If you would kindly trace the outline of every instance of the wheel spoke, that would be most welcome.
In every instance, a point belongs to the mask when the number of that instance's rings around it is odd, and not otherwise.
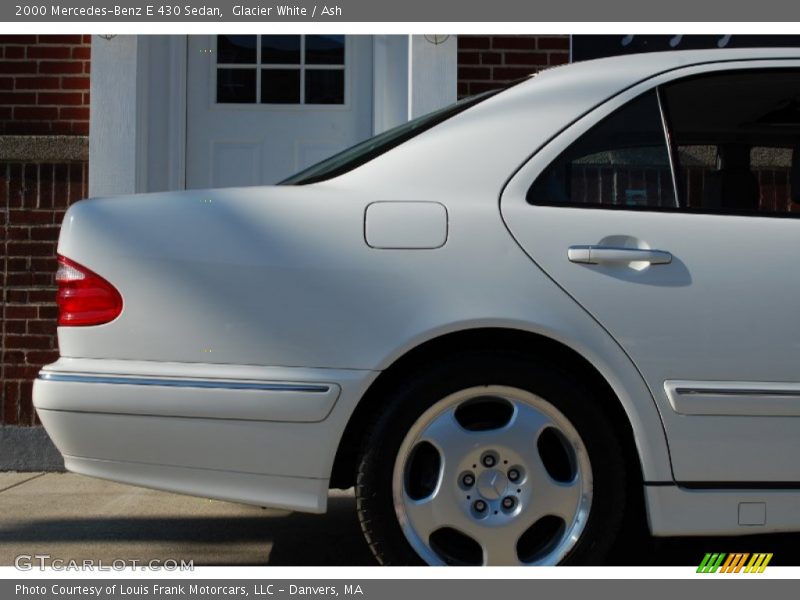
[[[421,433],[420,440],[429,442],[438,448],[445,462],[465,455],[474,449],[479,443],[480,434],[465,430],[456,419],[454,409],[449,409],[437,416]]]
[[[518,555],[516,546],[518,538],[516,527],[512,526],[506,526],[504,527],[486,527],[481,530],[479,534],[475,536],[483,551],[483,564],[489,566],[513,566],[521,564]]]
[[[579,477],[568,483],[557,482],[547,476],[546,481],[541,481],[533,489],[532,507],[539,516],[552,515],[562,518],[568,525],[575,517],[582,499],[582,487]]]
[[[537,447],[537,440],[541,432],[549,426],[553,426],[553,421],[544,414],[532,407],[520,402],[515,402],[515,412],[510,422],[502,431],[504,441],[511,446],[527,460],[533,462],[541,462]]]
[[[438,489],[433,495],[422,500],[414,500],[405,495],[404,512],[409,525],[415,530],[424,544],[428,545],[430,536],[435,531],[444,525],[441,524],[447,520],[448,512],[452,512],[452,508],[447,502],[443,502]]]

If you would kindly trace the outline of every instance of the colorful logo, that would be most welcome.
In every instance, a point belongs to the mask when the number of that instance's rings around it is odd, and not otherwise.
[[[773,553],[733,553],[729,554],[723,553],[706,553],[702,561],[697,569],[697,573],[737,573],[741,572],[746,573],[763,573],[773,556]]]

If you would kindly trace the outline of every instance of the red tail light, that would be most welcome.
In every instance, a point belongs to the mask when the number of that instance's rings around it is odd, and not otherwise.
[[[59,309],[58,326],[89,326],[107,323],[119,316],[122,311],[123,303],[121,295],[108,281],[77,263],[59,255],[56,279],[58,290],[56,299]]]

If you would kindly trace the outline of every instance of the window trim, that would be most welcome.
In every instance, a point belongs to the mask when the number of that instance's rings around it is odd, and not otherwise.
[[[683,191],[678,184],[677,171],[677,149],[671,131],[668,114],[665,109],[662,90],[662,85],[658,85],[655,90],[658,107],[668,156],[673,187],[673,195],[675,203],[675,208],[679,210],[682,206]]]

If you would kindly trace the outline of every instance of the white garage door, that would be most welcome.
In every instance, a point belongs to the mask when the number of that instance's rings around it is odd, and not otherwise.
[[[187,131],[187,188],[197,188],[268,184],[278,181],[372,134],[372,40],[370,36],[316,35],[219,35],[189,37]]]

